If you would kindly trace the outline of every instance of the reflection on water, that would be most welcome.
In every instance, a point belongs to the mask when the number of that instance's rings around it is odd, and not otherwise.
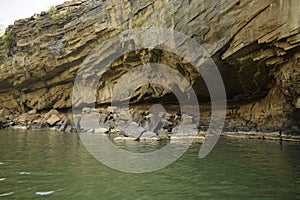
[[[153,152],[160,149],[169,144],[169,142],[167,141],[140,141],[140,142],[128,140],[119,140],[115,141],[111,140],[115,145],[124,150],[136,153],[142,153]]]
[[[300,144],[286,143],[281,144],[277,142],[253,140],[238,140],[221,138],[212,152],[204,159],[198,159],[198,152],[201,144],[193,144],[189,150],[177,161],[163,170],[144,174],[129,174],[110,169],[96,160],[90,155],[82,144],[78,136],[74,134],[60,134],[55,132],[37,131],[24,131],[0,130],[0,196],[9,199],[30,199],[42,196],[49,199],[168,199],[285,199],[300,199]],[[152,151],[161,148],[164,144],[154,142],[150,143],[120,142],[116,144],[128,150]]]

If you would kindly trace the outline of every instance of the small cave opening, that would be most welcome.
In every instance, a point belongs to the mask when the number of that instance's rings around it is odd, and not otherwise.
[[[296,131],[300,132],[300,108],[296,108],[295,110],[294,108],[293,115],[293,120],[295,124],[296,125],[298,130]]]

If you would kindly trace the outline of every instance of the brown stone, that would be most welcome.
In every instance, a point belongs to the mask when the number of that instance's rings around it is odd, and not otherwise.
[[[298,98],[295,105],[296,108],[300,109],[300,98]]]
[[[61,120],[59,116],[57,114],[53,114],[47,119],[47,123],[52,126],[53,125]]]
[[[112,36],[117,34],[124,30],[142,27],[161,27],[177,31],[186,35],[203,46],[211,56],[218,67],[224,82],[229,105],[226,125],[232,129],[239,129],[239,127],[250,127],[251,130],[260,127],[280,128],[287,131],[294,125],[292,117],[295,108],[300,109],[299,97],[300,93],[300,31],[299,15],[300,5],[298,0],[261,0],[253,3],[253,0],[191,1],[172,0],[168,1],[151,0],[143,1],[80,1],[76,0],[59,6],[58,12],[66,12],[66,16],[54,21],[49,14],[36,15],[35,17],[19,20],[12,25],[8,27],[6,34],[11,36],[10,46],[0,41],[0,110],[8,110],[7,116],[11,116],[21,123],[35,120],[21,115],[30,110],[52,110],[43,117],[42,121],[50,120],[53,125],[61,118],[59,112],[51,109],[66,110],[72,107],[73,86],[76,75],[84,60],[88,62],[87,57],[92,50]],[[148,62],[158,63],[167,65],[180,72],[188,82],[192,85],[199,100],[205,103],[209,101],[209,93],[205,83],[193,67],[179,56],[167,51],[141,49],[126,54],[112,63],[97,75],[102,75],[98,85],[96,103],[100,105],[110,105],[114,88],[119,79],[130,69]],[[146,84],[136,89],[129,97],[130,91],[122,91],[125,95],[123,100],[131,99],[133,103],[141,103],[157,101],[176,102],[176,98],[172,96],[171,88],[175,88],[183,94],[187,88],[181,88],[180,84],[168,87],[164,87],[157,84]],[[82,88],[78,88],[78,99],[74,99],[74,105],[79,106],[80,100],[84,100],[81,106],[86,106],[94,98],[91,94]],[[111,42],[97,53],[103,56],[108,56],[116,52],[115,43]],[[153,70],[148,75],[160,76],[162,81],[173,80],[177,83],[181,83],[168,73],[160,73]],[[87,66],[84,79],[90,84],[95,77],[94,65]],[[128,84],[137,82],[139,71],[135,71],[133,75],[126,80]],[[210,112],[206,111],[203,127],[206,127]],[[109,112],[116,112],[114,108],[108,107]],[[141,119],[136,114],[133,119]],[[133,39],[133,43],[139,39]],[[197,59],[201,60],[201,54]]]

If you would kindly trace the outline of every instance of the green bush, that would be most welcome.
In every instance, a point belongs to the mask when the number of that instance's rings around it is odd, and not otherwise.
[[[57,11],[57,8],[55,6],[51,6],[47,12],[47,14],[51,15],[50,16],[54,15]]]
[[[54,20],[61,20],[66,18],[67,14],[67,12],[65,11],[61,11],[57,13],[50,17]]]
[[[56,20],[60,20],[65,19],[67,15],[67,11],[57,11],[57,8],[55,6],[51,6],[47,12],[47,14],[49,14],[51,19]]]
[[[2,41],[4,45],[5,48],[10,48],[12,44],[13,39],[11,35],[10,34],[6,32],[2,37]]]

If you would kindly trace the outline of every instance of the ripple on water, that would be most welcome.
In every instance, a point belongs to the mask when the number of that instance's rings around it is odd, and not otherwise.
[[[17,174],[22,175],[29,175],[31,173],[29,172],[20,172]]]
[[[0,178],[0,181],[2,181],[6,180],[6,178]]]
[[[9,196],[15,193],[13,192],[8,192],[10,193],[6,193],[0,194],[0,198],[1,197]]]
[[[37,192],[34,194],[44,196],[49,195],[55,192],[53,191],[48,191],[44,192]]]

